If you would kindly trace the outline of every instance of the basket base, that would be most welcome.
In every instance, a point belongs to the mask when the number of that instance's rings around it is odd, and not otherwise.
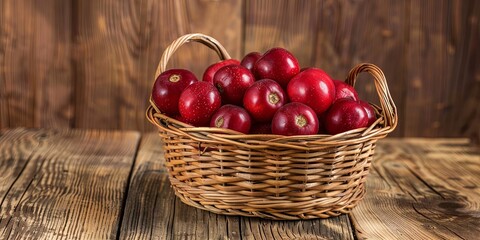
[[[250,217],[257,217],[274,220],[300,220],[336,217],[342,214],[349,213],[363,198],[366,192],[363,182],[351,191],[348,197],[341,199],[337,202],[332,204],[332,198],[321,198],[311,199],[300,202],[296,202],[295,205],[302,206],[301,208],[288,208],[289,204],[284,200],[280,200],[276,204],[274,200],[263,205],[253,199],[250,201],[244,198],[241,200],[236,196],[224,196],[222,200],[213,200],[212,198],[219,198],[219,192],[204,192],[201,194],[192,194],[192,191],[186,192],[172,184],[176,196],[184,203],[190,206],[217,214]]]

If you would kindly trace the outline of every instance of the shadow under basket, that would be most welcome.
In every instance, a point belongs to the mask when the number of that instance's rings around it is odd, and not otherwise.
[[[157,127],[163,142],[165,162],[171,184],[177,197],[186,204],[218,214],[258,217],[279,220],[288,220],[326,218],[349,212],[365,195],[365,184],[373,157],[377,140],[382,138],[395,129],[398,121],[397,111],[389,92],[386,80],[382,71],[373,64],[363,63],[353,68],[344,82],[354,86],[358,73],[366,72],[372,75],[380,101],[380,107],[372,104],[377,114],[377,121],[367,128],[357,129],[334,135],[282,136],[270,134],[262,135],[244,134],[226,129],[191,126],[162,114],[151,100],[146,113],[148,120]],[[184,44],[193,41],[202,43],[217,52],[221,60],[230,58],[227,52],[214,38],[201,34],[188,34],[177,39],[166,49],[158,66],[155,79],[165,70],[168,60],[175,51]]]

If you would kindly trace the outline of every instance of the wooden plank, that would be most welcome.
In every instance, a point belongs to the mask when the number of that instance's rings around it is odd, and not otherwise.
[[[396,130],[390,136],[403,136],[404,128],[405,101],[404,95],[405,87],[405,32],[406,22],[405,17],[406,5],[405,1],[386,0],[388,1],[378,0],[373,1],[367,0],[360,1],[322,1],[322,6],[315,12],[319,17],[316,41],[315,65],[326,70],[333,78],[344,80],[350,69],[361,62],[370,62],[380,67],[385,72],[391,94],[398,109],[400,120]],[[366,77],[361,75],[355,87],[361,98],[374,103],[379,103],[374,83],[370,76]]]
[[[122,239],[235,239],[239,239],[240,233],[238,217],[228,217],[214,214],[185,205],[180,200],[176,199],[167,177],[163,163],[163,151],[161,147],[161,140],[156,133],[151,133],[145,135],[142,139],[131,181],[120,235]]]
[[[480,66],[480,48],[479,44],[480,40],[480,3],[474,0],[473,7],[471,1],[464,5],[463,2],[455,1],[456,9],[460,7],[465,8],[471,8],[471,14],[468,19],[458,13],[454,14],[452,28],[457,29],[461,29],[460,32],[465,32],[467,36],[459,35],[463,43],[458,43],[457,46],[463,52],[455,54],[455,69],[461,69],[456,70],[464,85],[461,85],[455,81],[450,82],[454,86],[448,93],[453,95],[452,101],[454,102],[453,113],[442,115],[445,119],[446,123],[445,129],[452,129],[455,135],[467,137],[471,138],[474,143],[480,146]],[[463,94],[457,94],[460,90]],[[454,35],[458,37],[458,33]]]
[[[151,133],[143,136],[139,147],[131,180],[121,228],[121,239],[168,239],[172,228],[175,203],[175,198],[163,166],[163,150],[161,146],[161,138],[155,133]]]
[[[461,114],[464,110],[464,104],[471,99],[477,99],[472,90],[478,83],[478,62],[480,5],[479,1],[432,1],[410,1],[409,12],[407,66],[408,72],[407,77],[406,106],[412,110],[406,111],[406,136],[460,136],[459,126],[465,127],[464,124],[474,124],[478,128],[478,122],[470,122],[470,114]]]
[[[176,1],[172,0],[164,1],[145,0],[141,1],[114,1],[78,1],[75,6],[77,29],[75,36],[76,45],[75,57],[77,83],[76,94],[76,127],[85,128],[125,129],[152,130],[153,126],[145,121],[144,113],[154,80],[154,74],[159,60],[167,45],[182,35],[193,32],[201,32],[214,36],[228,48],[235,57],[240,56],[241,26],[241,1],[230,0],[226,1]],[[172,59],[170,67],[179,67],[193,70],[199,78],[207,66],[218,59],[213,51],[198,44],[191,44],[180,50]]]
[[[44,138],[44,132],[40,131],[34,131],[22,129],[14,129],[16,130],[0,131],[0,183],[0,206],[1,206],[12,185],[17,181],[21,173],[23,172],[26,165],[29,161],[33,153],[35,153],[42,143]]]
[[[42,135],[44,139],[41,147],[32,155],[23,172],[11,188],[0,207],[0,238],[10,239],[48,239],[60,237],[65,238],[116,238],[118,230],[130,171],[132,167],[139,138],[139,134],[135,132],[65,131],[48,131]]]
[[[240,235],[242,231],[240,227],[240,217],[220,215],[195,208],[182,203],[179,199],[176,199],[175,204],[175,214],[173,228],[171,233],[172,235],[172,239],[196,239],[200,240],[205,239],[242,239]]]
[[[65,128],[71,125],[73,108],[72,97],[72,91],[71,42],[71,1],[57,0],[49,0],[40,2],[32,0],[5,0],[0,2],[0,128],[25,126],[32,127]]]
[[[321,219],[301,221],[275,221],[256,218],[242,218],[241,224],[242,234],[242,239],[292,239],[354,239],[351,226],[347,215],[342,215],[337,217],[325,219]]]
[[[274,47],[282,47],[287,49],[297,57],[301,66],[312,66],[315,58],[315,44],[317,28],[319,20],[316,10],[320,8],[320,1],[303,1],[299,0],[291,1],[274,1],[276,0],[261,1],[245,0],[245,38],[244,42],[245,46],[244,54],[253,51],[263,52]]]
[[[367,193],[365,198],[351,213],[352,222],[356,230],[356,234],[359,239],[478,239],[480,232],[478,225],[480,218],[480,148],[471,146],[467,139],[390,139],[379,142],[373,164],[373,170],[367,180]]]

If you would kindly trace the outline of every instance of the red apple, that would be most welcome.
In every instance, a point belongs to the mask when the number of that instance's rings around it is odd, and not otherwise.
[[[185,89],[182,93],[179,99],[179,111],[181,115],[185,121],[195,126],[208,126],[210,119],[213,114],[221,105],[221,97],[219,91],[210,83],[201,81],[192,84]]]
[[[274,134],[291,136],[292,135],[309,135],[318,134],[319,124],[315,111],[311,108],[304,104],[296,102],[292,102],[285,105],[280,108],[275,114],[272,121],[272,133]]]
[[[258,59],[262,56],[262,54],[258,52],[251,52],[246,55],[245,56],[242,60],[240,64],[246,68],[250,71],[252,72],[253,70],[253,68]]]
[[[368,122],[367,126],[371,126],[377,119],[375,110],[374,109],[369,103],[362,100],[358,100],[359,104],[363,107],[367,114]]]
[[[333,80],[335,87],[335,97],[334,101],[335,101],[342,98],[350,98],[356,101],[359,99],[358,96],[358,94],[354,88],[350,85],[342,81],[337,80]]]
[[[272,48],[265,53],[254,65],[253,71],[257,79],[272,79],[276,81],[284,88],[288,85],[290,79],[298,73],[300,69],[299,67],[298,60],[291,53],[286,50],[282,48]]]
[[[241,105],[245,91],[253,84],[255,80],[253,76],[250,71],[246,68],[240,65],[229,65],[221,68],[217,71],[214,77],[214,85],[219,91],[222,97],[223,104],[228,103],[237,105]]]
[[[179,114],[178,105],[178,101],[182,92],[185,88],[193,83],[198,81],[194,74],[188,70],[180,69],[171,69],[164,72],[158,76],[154,84],[152,91],[152,99],[155,104],[161,112],[171,117]]]
[[[325,127],[328,133],[332,134],[336,134],[340,133],[354,129],[366,127],[368,123],[368,119],[367,114],[362,105],[358,102],[348,98],[344,99],[340,99],[334,103],[328,111],[325,117],[324,121]]]
[[[250,134],[271,134],[271,123],[269,122],[263,123],[259,123],[257,122],[252,124],[250,131]]]
[[[209,82],[213,84],[213,79],[216,72],[221,68],[228,65],[239,65],[240,63],[238,60],[234,59],[228,59],[226,60],[220,61],[209,66],[205,71],[203,77],[203,81],[205,82]]]
[[[333,82],[329,76],[323,70],[315,68],[309,68],[293,77],[287,87],[287,94],[290,101],[304,103],[313,109],[318,114],[325,112],[333,102],[335,95],[335,87]]]
[[[225,128],[230,129],[247,134],[250,130],[251,124],[251,119],[247,111],[241,107],[233,105],[228,104],[219,108],[214,114],[211,119],[210,123],[210,127]]]
[[[243,105],[245,109],[249,112],[253,119],[257,122],[270,122],[273,116],[278,109],[286,103],[286,97],[285,93],[280,85],[276,82],[270,79],[264,79],[254,83],[245,93],[243,100]]]

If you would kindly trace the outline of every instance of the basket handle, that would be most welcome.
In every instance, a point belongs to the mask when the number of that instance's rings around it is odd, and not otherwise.
[[[364,72],[368,72],[374,77],[376,89],[378,94],[383,114],[386,122],[386,126],[390,126],[392,131],[397,126],[398,120],[397,110],[393,100],[390,94],[385,76],[381,69],[374,64],[366,63],[361,63],[354,67],[349,73],[345,81],[348,85],[355,86],[358,74]]]
[[[174,41],[168,46],[164,52],[158,65],[156,70],[155,79],[157,79],[160,74],[166,70],[167,64],[172,55],[183,45],[189,42],[197,42],[201,43],[214,50],[215,50],[221,60],[230,59],[231,57],[222,45],[215,39],[209,36],[199,33],[194,33],[192,34],[187,34],[180,37]]]

